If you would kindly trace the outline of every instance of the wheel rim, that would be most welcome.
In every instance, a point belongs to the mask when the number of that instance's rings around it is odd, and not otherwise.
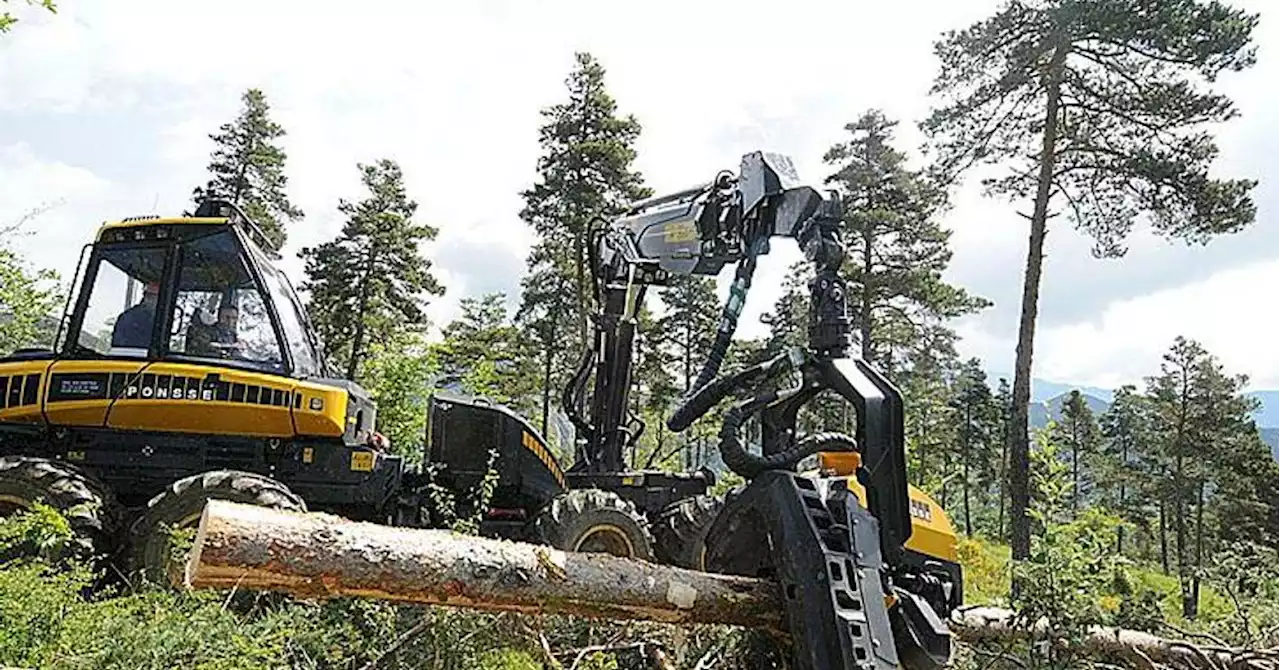
[[[29,502],[20,497],[11,495],[0,495],[0,518],[5,518],[22,511],[30,509]]]
[[[590,528],[580,537],[574,547],[574,552],[589,553],[603,553],[628,558],[634,556],[634,547],[629,536],[620,528],[614,525],[602,524]]]

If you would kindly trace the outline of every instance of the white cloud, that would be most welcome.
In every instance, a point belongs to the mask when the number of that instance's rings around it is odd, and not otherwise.
[[[43,266],[74,267],[77,250],[89,240],[67,233],[77,227],[72,214],[90,202],[99,202],[109,191],[111,183],[87,168],[38,158],[26,144],[0,146],[0,229],[25,220],[15,239],[4,240],[28,255],[33,247],[49,250],[36,260]],[[50,264],[48,253],[57,253],[58,263]]]
[[[990,12],[996,0],[937,3],[836,3],[802,0],[790,4],[656,0],[638,11],[586,0],[534,3],[505,0],[471,3],[293,1],[197,3],[82,0],[60,5],[58,15],[23,10],[23,22],[0,42],[0,144],[14,141],[5,124],[35,127],[22,161],[0,159],[0,214],[50,195],[69,198],[26,243],[33,260],[71,274],[75,260],[67,251],[86,242],[100,221],[144,212],[181,212],[202,176],[211,146],[208,135],[235,115],[244,88],[262,87],[285,129],[290,196],[308,217],[292,228],[283,266],[298,284],[303,266],[292,253],[332,237],[340,229],[336,200],[361,197],[356,163],[390,156],[400,162],[422,217],[440,228],[440,239],[426,246],[449,293],[430,309],[438,324],[455,315],[458,299],[494,284],[492,275],[519,276],[532,235],[518,219],[520,191],[533,183],[540,108],[561,101],[574,50],[591,50],[603,63],[621,112],[635,114],[644,126],[637,165],[658,192],[682,188],[736,165],[743,152],[761,149],[790,153],[802,175],[817,182],[826,174],[819,157],[857,112],[876,105],[900,120],[901,145],[913,149],[921,139],[911,125],[925,114],[934,63],[929,43],[943,30],[963,26]],[[1009,204],[986,200],[968,190],[947,222],[955,231],[953,279],[1000,300],[1000,309],[967,326],[974,342],[1010,343],[1026,245],[1024,224]],[[1133,297],[1186,277],[1161,271],[1193,257],[1140,238],[1130,259],[1103,270],[1080,255],[1081,245],[1064,231],[1051,237],[1043,313],[1048,323],[1069,302],[1052,288],[1097,279],[1090,290]],[[1248,156],[1257,126],[1274,139],[1274,88],[1268,86],[1274,57],[1264,50],[1259,68],[1228,83],[1250,100],[1223,155]],[[93,143],[71,147],[39,134],[60,123],[94,123],[105,114],[136,119],[134,133],[152,140],[135,154],[105,157]],[[800,255],[792,242],[781,242],[762,263],[739,332],[749,337],[765,331],[757,317],[777,299],[782,273]],[[77,166],[98,180],[88,189],[70,172],[29,171],[29,164]],[[1273,159],[1263,187],[1276,191]],[[491,249],[481,264],[468,251]]]
[[[1280,284],[1280,261],[1273,260],[1221,271],[1202,281],[1163,290],[1141,297],[1111,302],[1095,319],[1042,329],[1037,335],[1033,365],[1036,377],[1113,389],[1128,382],[1141,386],[1145,376],[1159,373],[1161,357],[1179,335],[1199,342],[1211,353],[1216,355],[1230,374],[1249,374],[1252,388],[1275,388],[1280,385],[1280,355],[1274,343],[1280,324],[1270,293]],[[1014,337],[993,337],[971,327],[962,329],[964,354],[980,356],[1011,371]]]

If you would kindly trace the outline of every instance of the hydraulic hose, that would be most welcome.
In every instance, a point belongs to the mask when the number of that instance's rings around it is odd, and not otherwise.
[[[749,480],[768,470],[793,469],[802,459],[822,451],[856,451],[856,444],[852,437],[844,434],[832,432],[814,434],[803,439],[787,450],[766,456],[758,456],[749,452],[744,448],[738,435],[740,426],[749,416],[777,399],[778,393],[770,393],[734,407],[726,414],[720,435],[721,439],[719,447],[723,461],[731,471]]]
[[[706,411],[693,413],[690,406],[693,400],[699,396],[700,392],[714,380],[727,354],[752,281],[759,255],[763,253],[768,241],[768,236],[760,236],[751,243],[747,255],[737,268],[734,280],[723,308],[715,339],[705,362],[692,386],[695,392],[685,399],[673,414],[672,420],[667,424],[674,430],[683,430],[674,428],[672,424],[677,416],[691,415],[693,418],[683,425],[686,426]]]
[[[698,389],[672,414],[667,423],[668,428],[674,432],[680,432],[686,429],[722,400],[736,391],[745,389],[759,379],[770,374],[789,359],[787,354],[781,354],[768,361],[744,369],[731,376],[718,379]]]

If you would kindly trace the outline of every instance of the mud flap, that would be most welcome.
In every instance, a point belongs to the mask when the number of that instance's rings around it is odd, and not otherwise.
[[[744,489],[731,496],[708,532],[703,568],[710,572],[766,577],[779,581],[787,609],[786,617],[796,667],[805,670],[890,670],[899,666],[887,606],[878,521],[849,493],[842,478],[816,479],[782,471],[768,471],[756,477]]]

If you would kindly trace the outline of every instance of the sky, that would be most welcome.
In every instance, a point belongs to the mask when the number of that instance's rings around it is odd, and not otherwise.
[[[992,12],[998,3],[982,0],[873,3],[791,1],[788,5],[722,1],[629,3],[495,0],[462,3],[300,0],[198,2],[61,0],[56,16],[10,2],[20,21],[0,42],[0,225],[39,208],[24,235],[11,241],[34,266],[54,268],[70,279],[80,250],[103,221],[143,214],[178,214],[188,206],[191,189],[205,181],[213,131],[236,115],[244,89],[261,87],[284,129],[289,195],[307,216],[291,227],[282,265],[297,285],[302,278],[297,249],[332,239],[341,227],[337,200],[361,197],[357,164],[387,157],[400,162],[421,218],[441,231],[424,249],[448,292],[428,310],[437,326],[454,317],[460,298],[505,290],[514,304],[532,233],[518,217],[521,191],[534,183],[541,109],[561,101],[575,51],[589,51],[600,60],[621,113],[635,115],[643,127],[636,166],[659,194],[703,182],[757,149],[788,154],[805,179],[822,182],[824,150],[843,139],[843,125],[872,107],[899,121],[899,146],[912,151],[922,140],[914,125],[929,112],[934,40],[944,30],[962,28]],[[1262,0],[1231,2],[1261,13],[1256,67],[1220,78],[1218,89],[1234,98],[1240,116],[1219,127],[1219,175],[1257,179],[1258,221],[1247,231],[1194,248],[1137,230],[1124,260],[1093,260],[1089,241],[1064,222],[1049,225],[1033,372],[1040,379],[1111,388],[1158,372],[1160,357],[1179,334],[1201,341],[1231,372],[1249,374],[1252,388],[1280,387],[1274,288],[1280,278],[1280,228],[1277,216],[1277,13]],[[972,182],[959,190],[943,224],[953,232],[954,257],[946,278],[995,303],[982,313],[956,322],[962,354],[981,357],[994,375],[1011,372],[1026,250],[1028,202],[989,199]],[[757,317],[778,297],[785,268],[801,257],[793,242],[782,242],[762,261],[738,334],[748,337],[765,332]]]

